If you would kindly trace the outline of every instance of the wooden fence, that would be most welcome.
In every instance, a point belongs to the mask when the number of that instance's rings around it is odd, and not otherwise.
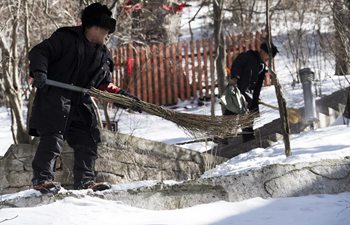
[[[182,100],[194,98],[210,98],[211,92],[211,85],[216,85],[215,57],[216,53],[213,40],[208,39],[194,41],[165,44],[161,43],[156,45],[144,47],[134,47],[130,44],[126,47],[117,48],[113,50],[113,54],[115,62],[115,71],[113,75],[114,83],[119,86],[127,90],[132,94],[137,96],[141,99],[148,102],[160,105],[168,105],[175,104],[180,99]],[[228,69],[233,60],[239,53],[250,49],[254,50],[258,50],[261,42],[261,34],[257,31],[255,34],[249,33],[237,35],[226,36],[226,44],[227,56],[226,61]],[[212,75],[215,75],[215,82],[211,80]]]

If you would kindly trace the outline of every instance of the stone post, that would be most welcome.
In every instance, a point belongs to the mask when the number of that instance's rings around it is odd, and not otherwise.
[[[317,121],[316,106],[315,99],[312,92],[312,83],[314,79],[314,72],[309,69],[311,68],[303,68],[298,71],[300,79],[302,84],[304,100],[304,108],[305,108],[303,120],[305,124],[313,124],[313,122]]]

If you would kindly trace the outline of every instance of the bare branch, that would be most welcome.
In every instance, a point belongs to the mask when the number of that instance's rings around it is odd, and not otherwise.
[[[1,223],[12,220],[16,219],[18,216],[17,214],[15,217],[7,219],[5,219],[1,221],[0,222]]]

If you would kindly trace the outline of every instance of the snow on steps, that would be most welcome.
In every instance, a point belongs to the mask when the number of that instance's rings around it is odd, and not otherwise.
[[[254,148],[260,147],[265,148],[271,146],[275,142],[283,138],[281,134],[282,128],[281,122],[280,118],[274,120],[255,130],[256,139],[243,144],[242,140],[241,135],[228,139],[223,142],[219,142],[219,145],[214,149],[207,152],[214,152],[216,155],[227,158],[231,158],[237,155],[248,151]],[[329,126],[333,124],[339,116],[341,116],[345,108],[345,104],[347,99],[347,95],[348,89],[342,89],[322,98],[317,100],[316,102],[318,121],[314,123],[314,128],[321,128]],[[309,127],[309,124],[304,124],[302,120],[299,124],[290,124],[291,133],[299,133],[303,131]],[[304,107],[299,110],[302,116],[304,112]]]

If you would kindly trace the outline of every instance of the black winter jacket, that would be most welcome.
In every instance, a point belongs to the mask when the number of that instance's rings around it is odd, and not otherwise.
[[[97,49],[89,48],[92,43],[88,42],[84,35],[82,27],[67,27],[61,28],[54,32],[51,37],[37,45],[29,52],[30,68],[30,74],[32,77],[34,72],[39,71],[46,73],[49,80],[50,79],[87,88],[96,87],[103,84],[107,84],[111,82],[111,73],[113,69],[113,63],[111,54],[105,46],[99,45],[93,46]],[[92,106],[92,101],[90,96],[50,86],[46,86],[37,90],[32,109],[29,125],[29,135],[38,136],[38,131],[41,133],[56,133],[63,134],[66,128],[68,119],[72,116],[71,110],[75,109],[75,115],[79,115],[88,127],[97,127],[96,116]],[[87,54],[86,49],[93,49],[93,54]]]
[[[242,94],[244,95],[246,99],[248,104],[249,110],[258,110],[258,103],[261,90],[265,76],[266,70],[265,65],[261,59],[258,51],[249,50],[249,51],[241,53],[237,57],[233,62],[231,68],[231,79],[237,77],[238,81],[237,82],[237,86]],[[252,92],[252,97],[248,94]]]

